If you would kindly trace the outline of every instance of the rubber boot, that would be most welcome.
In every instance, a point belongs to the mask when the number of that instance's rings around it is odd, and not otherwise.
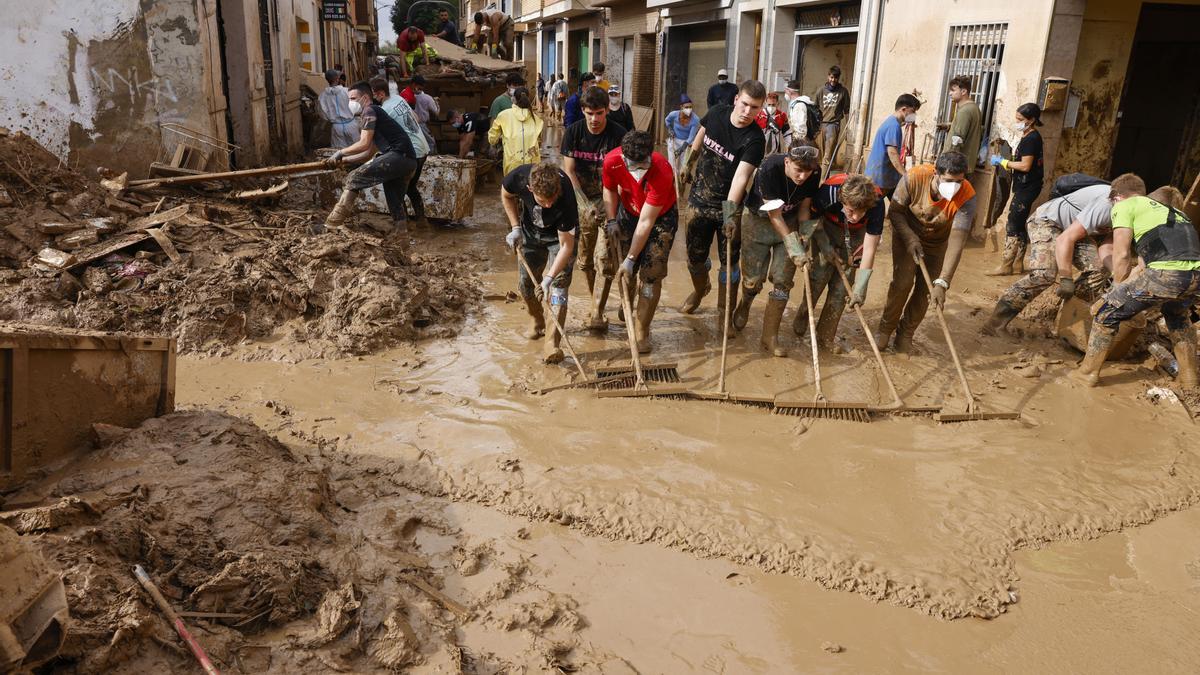
[[[874,336],[877,346],[881,350],[886,349],[891,341],[895,331],[894,327],[885,326],[881,323],[874,334]]]
[[[787,356],[787,351],[779,339],[779,329],[787,302],[787,298],[777,298],[769,296],[764,312],[761,344],[763,349],[772,351],[773,355],[777,357],[783,357]]]
[[[1200,387],[1200,374],[1197,370],[1196,346],[1191,329],[1170,331],[1170,338],[1173,344],[1174,352],[1178,365],[1177,381],[1182,388],[1189,389]]]
[[[894,351],[905,354],[910,353],[913,342],[913,334],[902,329],[897,331],[894,338],[893,347]]]
[[[984,273],[989,276],[1005,276],[1014,274],[1014,263],[1016,258],[1020,240],[1015,237],[1006,237],[1002,260],[997,267]]]
[[[325,228],[330,229],[338,228],[343,225],[347,219],[353,212],[354,203],[357,197],[357,192],[352,190],[343,190],[337,202],[330,213],[325,220]]]
[[[702,300],[711,290],[711,284],[707,270],[700,273],[695,273],[691,274],[691,280],[693,285],[693,289],[680,307],[679,312],[686,314],[693,314],[699,306]]]
[[[736,309],[738,301],[738,288],[741,284],[735,281],[732,285],[727,287],[726,283],[718,281],[718,295],[717,302],[718,318],[719,322],[724,322],[725,318],[726,296],[727,289],[731,295],[728,299],[732,302],[732,308]]]
[[[831,311],[830,313],[823,311],[816,325],[817,340],[818,348],[836,353],[842,353],[842,349],[835,342],[837,330],[840,318],[840,313],[835,321]]]
[[[1090,387],[1096,386],[1099,381],[1100,370],[1105,361],[1112,346],[1116,331],[1097,324],[1093,324],[1086,353],[1076,370],[1070,373],[1071,378]]]
[[[735,330],[740,331],[744,329],[747,324],[750,308],[759,291],[746,288],[743,293],[742,297],[736,304],[732,317],[732,325]]]
[[[564,358],[563,352],[560,346],[562,336],[555,325],[551,324],[544,339],[543,350],[543,362],[546,364],[556,364],[562,362]],[[562,304],[551,309],[556,314],[559,325],[564,325],[567,317],[567,307],[566,298],[564,295]]]
[[[991,315],[980,331],[985,335],[990,336],[996,336],[1005,329],[1010,322],[1019,314],[1020,309],[1013,307],[1004,300],[999,300],[995,306]]]
[[[588,330],[600,332],[606,331],[608,327],[608,321],[605,312],[605,307],[613,282],[613,278],[601,275],[601,283],[598,285],[593,293],[593,304],[591,313],[588,318],[585,326]]]
[[[1017,242],[1017,251],[1013,261],[1012,272],[1015,275],[1023,275],[1025,271],[1024,261],[1028,246],[1027,243],[1018,239]]]
[[[531,340],[539,339],[545,332],[545,318],[542,304],[533,296],[524,299],[527,311],[532,321],[530,327],[522,334],[527,338]]]
[[[649,354],[652,350],[650,338],[650,328],[661,294],[661,280],[653,284],[650,296],[641,295],[636,308],[636,331],[639,354]]]

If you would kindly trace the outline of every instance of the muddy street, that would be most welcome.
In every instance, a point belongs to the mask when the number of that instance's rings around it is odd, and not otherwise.
[[[304,439],[319,438],[344,455],[388,458],[405,467],[396,477],[407,488],[488,518],[537,523],[521,543],[545,578],[576,600],[587,625],[580,637],[611,650],[644,672],[712,667],[765,672],[817,666],[850,671],[894,666],[958,670],[979,657],[999,671],[1035,662],[1084,669],[1092,655],[1060,649],[1062,635],[1032,628],[1070,623],[1081,641],[1119,623],[1114,605],[1146,617],[1145,633],[1107,661],[1158,652],[1160,609],[1194,626],[1197,549],[1166,543],[1197,523],[1186,510],[1200,497],[1200,460],[1191,450],[1198,436],[1179,406],[1156,405],[1143,397],[1150,373],[1138,363],[1118,364],[1107,388],[1081,390],[1062,377],[1078,355],[1028,325],[1025,338],[979,338],[980,311],[993,291],[978,271],[984,250],[969,250],[961,295],[947,310],[974,389],[986,409],[1019,409],[1021,421],[939,425],[922,418],[896,418],[865,424],[791,418],[723,402],[597,398],[585,389],[534,395],[531,390],[569,380],[571,365],[542,366],[535,344],[520,336],[523,309],[503,299],[516,283],[513,266],[498,239],[495,213],[484,203],[468,228],[419,234],[434,247],[480,258],[487,303],[456,338],[344,361],[296,363],[190,358],[181,361],[180,402],[223,409]],[[669,309],[686,280],[669,277],[654,359],[677,360],[683,379],[698,386],[712,380],[718,322],[712,297],[693,317]],[[731,349],[730,391],[750,394],[811,393],[808,350],[791,334],[792,355],[773,359],[757,347],[756,310]],[[956,381],[937,327],[926,324],[918,334],[915,356],[885,355],[907,403],[936,405],[955,398]],[[831,399],[879,401],[884,392],[862,337],[843,318],[850,351],[823,364]],[[619,322],[602,338],[578,329],[585,299],[573,288],[568,335],[589,368],[628,357]],[[1200,641],[1182,634],[1171,650],[1185,662],[1200,651]],[[826,640],[846,648],[835,656],[820,649]],[[1148,557],[1166,576],[1138,568]],[[488,536],[463,523],[471,539]]]

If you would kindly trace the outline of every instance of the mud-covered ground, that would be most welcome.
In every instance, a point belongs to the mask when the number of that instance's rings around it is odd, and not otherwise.
[[[1194,672],[1200,648],[1200,436],[1183,406],[1148,395],[1150,387],[1172,385],[1144,356],[1107,366],[1100,389],[1079,388],[1064,377],[1079,355],[1050,336],[1054,312],[1048,297],[1001,339],[978,335],[987,311],[1008,282],[983,275],[996,258],[982,247],[968,250],[947,304],[947,319],[983,409],[1020,411],[1021,420],[940,425],[925,417],[883,418],[868,424],[793,418],[720,402],[598,398],[588,390],[531,393],[572,379],[571,365],[542,366],[539,345],[520,337],[525,310],[504,298],[515,286],[515,264],[502,248],[502,218],[494,192],[479,195],[475,216],[460,228],[418,233],[416,249],[479,261],[484,301],[453,338],[403,344],[354,359],[268,360],[250,343],[223,357],[191,356],[180,359],[178,401],[191,411],[150,423],[63,480],[48,499],[100,490],[114,504],[99,516],[139,545],[101,546],[85,522],[36,535],[75,580],[82,579],[72,537],[95,549],[122,595],[108,602],[142,621],[113,669],[185,668],[187,658],[119,570],[149,555],[153,574],[174,590],[179,608],[263,615],[240,627],[199,620],[200,636],[231,672],[369,671],[397,665],[383,645],[399,645],[406,671],[769,672]],[[686,293],[682,243],[678,242],[655,326],[653,361],[676,362],[686,386],[713,388],[720,349],[714,296],[692,317],[674,310]],[[785,316],[790,356],[775,359],[760,351],[761,301],[744,332],[730,341],[729,390],[742,394],[812,396],[810,353]],[[908,404],[962,408],[962,395],[933,315],[919,329],[913,356],[884,355]],[[832,399],[888,403],[857,320],[848,313],[840,325],[849,353],[821,356],[826,394]],[[586,300],[580,274],[572,290],[568,335],[588,367],[628,359],[624,330],[613,311],[608,335],[585,333]],[[87,670],[89,656],[101,659],[118,626],[102,613],[89,617],[91,647],[59,667]],[[299,566],[228,579],[227,566],[252,556]],[[890,266],[885,254],[866,306],[867,321],[877,322]],[[267,592],[274,573],[302,580],[293,596]],[[217,413],[245,417],[263,431]],[[76,582],[75,597],[94,586]]]

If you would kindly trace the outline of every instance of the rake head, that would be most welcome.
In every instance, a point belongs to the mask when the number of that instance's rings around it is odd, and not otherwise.
[[[969,413],[939,413],[934,415],[934,420],[940,423],[945,423],[975,421],[1012,420],[1020,419],[1020,414],[1017,412],[995,412],[987,413],[978,411]]]
[[[682,382],[678,371],[676,363],[663,363],[661,364],[643,364],[642,369],[645,382],[675,383]],[[633,366],[628,363],[599,367],[596,371],[596,378],[601,379],[626,375],[630,378],[629,383],[622,388],[631,388],[636,380]]]
[[[652,386],[647,383],[637,387],[635,376],[628,378],[632,381],[628,386],[621,388],[607,388],[599,390],[596,395],[601,398],[657,398],[675,400],[686,400],[690,398],[690,390],[684,387],[674,387]]]
[[[866,404],[817,402],[775,401],[773,412],[780,415],[785,415],[816,419],[825,419],[866,423],[871,422],[870,409]]]

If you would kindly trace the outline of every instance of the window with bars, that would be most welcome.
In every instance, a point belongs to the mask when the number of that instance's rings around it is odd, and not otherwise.
[[[950,79],[960,75],[970,76],[972,83],[971,96],[979,106],[983,117],[983,133],[985,145],[990,134],[994,112],[994,106],[1007,34],[1008,23],[988,23],[967,25],[951,26],[946,63],[943,80],[943,90],[939,112],[939,122],[949,124],[952,114],[952,107],[947,90]],[[937,147],[941,147],[943,132],[939,134]]]

